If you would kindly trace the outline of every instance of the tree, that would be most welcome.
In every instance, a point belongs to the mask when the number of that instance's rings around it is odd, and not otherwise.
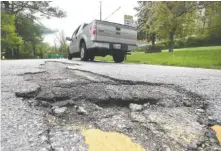
[[[150,9],[154,3],[155,2],[147,1],[139,1],[138,4],[140,6],[136,7],[135,6],[135,10],[139,12],[137,13],[138,19],[138,39],[143,40],[151,41],[153,47],[155,45],[155,41],[156,41],[157,34],[154,29],[153,23],[154,23],[155,18],[152,17],[150,13]]]
[[[21,14],[17,16],[16,24],[17,28],[18,35],[19,34],[21,36],[24,41],[24,44],[32,44],[32,56],[35,57],[36,55],[36,46],[42,42],[43,40],[43,35],[48,34],[50,34],[56,32],[56,31],[51,30],[45,27],[41,24],[38,24],[34,22],[35,21],[31,19],[27,19],[24,15]]]
[[[2,55],[7,55],[4,57],[9,58],[13,58],[18,54],[18,50],[20,46],[21,46],[23,42],[22,43],[22,38],[20,36],[19,37],[15,31],[14,20],[15,22],[15,16],[13,15],[7,14],[3,12],[1,14],[1,41]]]
[[[68,47],[64,32],[65,31],[63,31],[59,32],[56,36],[56,39],[59,43],[59,52],[63,54],[65,56],[67,56],[67,51]]]
[[[41,16],[49,18],[52,17],[57,17],[61,18],[66,16],[66,13],[58,8],[59,7],[54,7],[50,6],[51,1],[1,1],[1,6],[2,10],[3,10],[8,13],[13,14],[17,16],[19,14],[24,14],[30,18],[35,19],[37,19],[37,15],[35,14],[39,13],[40,15]]]
[[[45,42],[41,43],[38,45],[37,46],[36,50],[37,48],[37,55],[41,58],[47,58],[49,53],[50,53],[54,50],[53,49],[48,43],[43,43]]]
[[[46,34],[51,34],[56,32],[58,31],[51,30],[45,27],[40,23],[37,23],[39,18],[41,17],[45,17],[49,18],[52,17],[56,17],[61,18],[66,16],[66,13],[58,8],[59,7],[53,7],[49,4],[52,2],[44,1],[1,1],[1,6],[2,10],[1,12],[10,16],[13,16],[13,20],[8,27],[13,27],[13,29],[10,33],[8,32],[4,32],[4,35],[2,37],[2,43],[4,43],[4,47],[5,46],[7,42],[8,46],[4,48],[7,53],[11,48],[11,47],[15,48],[14,47],[13,43],[9,43],[12,41],[16,42],[16,36],[20,38],[20,41],[25,43],[21,46],[17,41],[17,52],[19,52],[18,46],[19,47],[20,45],[20,51],[25,51],[20,53],[24,56],[30,57],[30,52],[25,52],[28,50],[32,52],[32,56],[35,57],[36,55],[38,45],[41,45],[43,39],[43,35]],[[17,57],[18,57],[19,53],[16,53]],[[5,37],[12,37],[6,39]],[[1,29],[4,30],[6,29]],[[8,40],[11,39],[10,41]],[[30,48],[31,45],[31,50]]]
[[[174,42],[175,38],[182,38],[194,35],[200,35],[202,29],[208,32],[211,31],[210,33],[217,33],[216,31],[220,29],[220,18],[221,20],[220,13],[220,2],[200,2],[178,1],[176,2],[169,1],[165,2],[138,2],[139,6],[135,8],[138,12],[138,39],[143,38],[148,39],[152,41],[152,45],[154,45],[156,37],[159,39],[169,40],[169,52],[172,52],[174,47]],[[200,18],[203,24],[199,22]],[[204,29],[207,27],[207,30]]]
[[[221,8],[220,10],[221,6],[221,2],[213,2],[212,4],[205,9],[203,16],[205,19],[205,26],[204,26],[206,34],[213,36],[217,35],[221,35]]]
[[[151,9],[152,14],[156,19],[154,23],[154,26],[157,31],[160,35],[161,36],[167,39],[169,39],[170,43],[169,44],[169,52],[173,52],[174,44],[174,39],[175,35],[181,35],[183,34],[179,31],[188,31],[191,26],[188,26],[191,24],[195,22],[195,18],[196,4],[195,2],[187,2],[183,1],[181,2],[156,2],[156,3]],[[185,35],[183,35],[183,36],[187,36]]]

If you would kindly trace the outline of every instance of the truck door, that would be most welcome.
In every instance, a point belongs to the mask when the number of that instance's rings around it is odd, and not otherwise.
[[[77,34],[80,27],[80,25],[75,31],[72,36],[71,38],[72,40],[70,44],[70,49],[71,53],[75,53],[78,52],[78,45],[77,47],[78,43]]]

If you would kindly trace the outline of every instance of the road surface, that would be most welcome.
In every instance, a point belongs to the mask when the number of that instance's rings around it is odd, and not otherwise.
[[[123,63],[121,64],[101,62],[82,62],[76,59],[70,61],[62,60],[29,60],[1,61],[2,71],[1,79],[2,77],[1,120],[1,149],[6,151],[13,150],[82,150],[99,150],[99,144],[102,150],[111,150],[118,143],[127,150],[135,148],[142,150],[158,151],[159,150],[219,150],[220,146],[214,132],[209,127],[221,124],[221,71],[218,70],[162,66]],[[92,141],[91,136],[97,137],[97,141]]]

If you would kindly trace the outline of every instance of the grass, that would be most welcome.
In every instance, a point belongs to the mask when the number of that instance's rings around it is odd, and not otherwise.
[[[139,63],[146,64],[150,64],[167,65],[174,66],[193,67],[208,68],[217,69],[221,69],[221,46],[210,46],[208,47],[199,47],[189,48],[175,49],[174,52],[170,53],[169,54],[168,50],[163,50],[162,53],[152,53],[136,52],[132,53],[132,55],[127,56],[127,60],[125,62]],[[113,62],[112,56],[107,56],[105,57],[96,57],[96,60],[100,60],[104,61]]]

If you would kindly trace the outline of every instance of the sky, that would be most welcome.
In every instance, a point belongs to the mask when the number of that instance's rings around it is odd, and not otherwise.
[[[52,29],[56,29],[60,31],[64,31],[65,35],[70,37],[76,28],[83,23],[88,23],[94,20],[95,19],[99,19],[100,17],[100,0],[71,0],[67,1],[61,0],[56,0],[51,3],[52,6],[56,6],[63,10],[67,12],[67,17],[65,18],[60,19],[56,18],[46,19],[41,19],[41,22],[48,28]],[[108,17],[107,21],[124,24],[124,15],[133,15],[136,20],[135,16],[136,12],[133,8],[137,6],[137,1],[135,0],[101,0],[102,2],[102,19],[104,19],[112,13],[119,7],[121,7],[118,11],[109,18]],[[56,38],[56,34],[52,34],[50,35],[46,35],[44,39],[44,41],[50,43],[52,46],[54,43]]]

